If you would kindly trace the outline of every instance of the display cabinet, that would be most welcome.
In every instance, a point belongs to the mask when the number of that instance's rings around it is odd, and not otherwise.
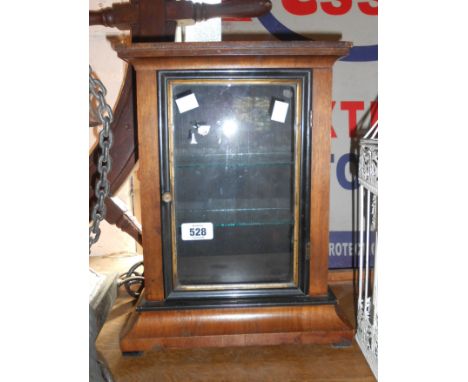
[[[156,346],[169,347],[220,346],[292,343],[337,343],[350,340],[353,334],[350,325],[340,317],[334,296],[327,285],[328,253],[329,182],[332,65],[339,57],[347,54],[351,44],[343,42],[218,42],[214,43],[143,43],[117,47],[118,54],[136,68],[138,122],[145,277],[145,289],[122,334],[121,348],[124,352],[148,350]]]

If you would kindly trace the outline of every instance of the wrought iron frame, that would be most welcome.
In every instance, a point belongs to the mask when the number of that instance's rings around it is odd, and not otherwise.
[[[377,296],[378,292],[377,263],[378,214],[378,122],[376,122],[360,142],[359,169],[358,175],[359,183],[359,268],[357,314],[357,330],[355,338],[376,378],[378,374],[378,321]],[[371,244],[371,232],[375,232],[375,254],[373,268],[373,272],[371,272],[372,265],[370,260]]]

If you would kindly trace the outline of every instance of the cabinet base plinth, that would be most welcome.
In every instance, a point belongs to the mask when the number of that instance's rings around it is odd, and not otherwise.
[[[293,344],[332,344],[341,343],[352,340],[354,334],[351,325],[339,315],[336,305],[332,304],[324,305],[260,307],[239,308],[201,309],[147,311],[141,312],[132,312],[122,331],[120,345],[122,352],[148,351],[153,349],[168,348],[218,347]]]

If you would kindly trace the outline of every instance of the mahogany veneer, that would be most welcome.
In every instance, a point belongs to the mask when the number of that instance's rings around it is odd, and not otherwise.
[[[170,348],[203,347],[241,346],[256,345],[274,345],[291,343],[300,344],[316,343],[320,344],[335,343],[343,343],[352,339],[351,325],[337,314],[334,304],[314,306],[268,307],[248,308],[195,309],[187,310],[167,310],[155,312],[133,312],[122,331],[120,347],[123,352],[144,351],[159,347]]]
[[[139,305],[144,306],[144,301],[165,303],[165,294],[161,231],[161,196],[159,166],[159,144],[157,96],[158,92],[157,71],[161,70],[234,69],[238,68],[273,69],[310,69],[312,74],[310,129],[311,142],[310,191],[310,257],[306,263],[308,270],[308,283],[304,287],[304,295],[317,300],[311,304],[239,307],[171,308],[137,311],[131,315],[122,333],[121,348],[124,352],[148,350],[158,346],[169,347],[268,345],[287,343],[334,343],[352,340],[353,333],[351,325],[340,317],[333,301],[321,304],[319,300],[328,294],[328,254],[331,123],[332,65],[339,57],[348,54],[351,43],[343,42],[277,42],[150,43],[142,43],[117,46],[118,55],[132,64],[137,71],[137,94],[141,182],[142,216],[145,274],[145,291]]]

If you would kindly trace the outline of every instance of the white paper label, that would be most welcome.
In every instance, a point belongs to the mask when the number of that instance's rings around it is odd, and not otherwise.
[[[202,136],[206,136],[209,133],[210,129],[210,125],[199,125],[197,131],[198,134]]]
[[[285,122],[287,113],[288,111],[289,105],[288,103],[277,100],[275,100],[272,113],[271,120],[283,123]]]
[[[213,223],[181,223],[182,239],[183,241],[204,240],[212,240],[214,236],[213,233]]]
[[[198,102],[194,93],[191,93],[187,95],[176,99],[175,101],[178,107],[180,113],[183,113],[199,107],[199,106]]]

